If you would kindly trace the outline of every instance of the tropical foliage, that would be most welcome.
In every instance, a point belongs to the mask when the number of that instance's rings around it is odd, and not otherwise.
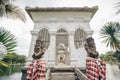
[[[118,59],[116,56],[116,52],[111,51],[109,52],[108,52],[104,54],[102,54],[99,56],[101,60],[102,60],[107,63],[114,64],[120,64],[120,56]]]
[[[19,7],[12,4],[11,5],[9,1],[11,0],[0,0],[0,7],[1,5],[0,10],[0,16],[3,17],[4,16],[8,18],[14,18],[14,19],[16,18],[21,19],[24,23],[26,20],[25,13],[22,11],[23,10],[19,8]]]
[[[3,58],[3,62],[4,61],[10,64],[23,63],[27,62],[26,61],[26,56],[22,55],[19,55],[15,53],[9,53]]]
[[[119,62],[120,60],[120,51],[115,51],[117,52],[114,52],[113,56],[117,58]]]
[[[2,74],[10,74],[11,73],[11,68],[12,68],[12,74],[13,72],[17,72],[20,71],[20,69],[15,68],[17,66],[17,67],[21,67],[22,65],[24,65],[25,62],[26,62],[26,56],[23,55],[19,55],[15,53],[8,53],[6,56],[4,56],[4,58],[2,60],[0,60],[0,75],[2,75]],[[14,70],[13,70],[13,67],[14,67]],[[16,69],[16,70],[15,70]]]
[[[117,22],[110,22],[106,24],[102,27],[102,28],[100,32],[101,36],[101,38],[105,39],[103,41],[103,43],[105,43],[107,47],[109,46],[113,49],[117,51],[119,51],[120,49],[119,42],[120,44],[120,24]]]
[[[21,72],[21,68],[25,65],[10,65],[10,66],[6,68],[7,67],[1,67],[1,68],[3,71],[3,73],[0,73],[0,76],[7,75],[9,75],[17,72]]]
[[[1,60],[0,59],[0,73],[4,73],[3,69],[1,67],[5,67],[8,68],[9,66],[9,64]]]
[[[16,47],[16,43],[17,43],[15,38],[13,34],[9,31],[8,31],[1,27],[0,30],[0,43],[1,41],[6,48],[7,49],[7,53],[10,52],[14,52],[16,50],[14,48]],[[9,67],[8,63],[5,62],[0,60],[0,68],[0,72],[4,72],[3,71],[1,68],[2,67]]]
[[[16,45],[17,46],[16,38],[15,37],[10,31],[6,30],[5,29],[1,27],[0,30],[0,43],[1,41],[4,45],[4,47],[5,45],[7,49],[7,53],[13,53],[15,50]]]
[[[104,56],[103,53],[100,57],[102,60],[107,61],[113,61],[111,62],[115,61],[116,58],[118,62],[119,60],[120,62],[120,23],[116,22],[110,22],[106,24],[105,24],[101,30],[100,32],[101,36],[101,38],[105,39],[103,40],[103,44],[104,42],[108,48],[109,45],[111,48],[112,49],[116,51],[114,52],[105,54]]]
[[[118,62],[117,58],[115,57],[114,56],[114,52],[110,51],[112,52],[108,52],[104,54],[102,54],[100,55],[100,59],[108,63],[112,63],[110,64]]]

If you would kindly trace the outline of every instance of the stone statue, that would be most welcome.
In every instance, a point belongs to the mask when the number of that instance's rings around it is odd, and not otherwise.
[[[87,52],[89,57],[96,58],[98,58],[99,53],[96,51],[96,47],[94,41],[95,40],[91,37],[90,37],[86,39],[86,42],[84,46]]]
[[[58,50],[58,59],[59,63],[65,63],[65,45],[61,43],[60,45],[59,43]]]
[[[45,50],[45,45],[44,45],[42,40],[38,39],[37,38],[34,50],[34,54],[32,55],[33,59],[38,59],[42,58],[44,53],[45,53],[46,49]]]
[[[26,79],[24,80],[45,80],[46,70],[46,61],[43,56],[45,52],[46,51],[45,46],[43,42],[43,40],[39,39],[37,39],[36,42],[37,43],[33,46],[35,46],[33,56],[32,54],[33,60],[28,66],[26,73]]]

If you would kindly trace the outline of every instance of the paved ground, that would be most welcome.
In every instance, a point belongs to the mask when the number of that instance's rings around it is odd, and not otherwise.
[[[8,75],[0,77],[0,80],[21,80],[22,73],[15,73],[9,76]]]
[[[108,78],[105,80],[120,80],[120,68],[119,70],[117,65],[113,65],[107,64],[107,69],[106,74],[107,74],[106,78]]]

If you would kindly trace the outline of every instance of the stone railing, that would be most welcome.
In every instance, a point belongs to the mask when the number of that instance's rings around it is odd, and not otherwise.
[[[27,70],[27,66],[26,66],[22,68],[21,67],[22,75],[21,80],[27,80],[25,74],[26,76]],[[46,80],[50,80],[50,76],[51,68],[47,68],[46,75]]]
[[[81,72],[78,68],[76,68],[74,69],[75,73],[80,80],[89,80],[87,76]]]
[[[51,72],[55,73],[56,72],[64,72],[62,73],[66,72],[70,72],[74,74],[71,75],[77,76],[75,77],[79,78],[79,80],[89,80],[88,77],[84,74],[84,70],[85,70],[84,68],[82,72],[81,69],[80,69],[76,67],[71,67],[63,68],[59,68],[47,67],[46,72],[46,79],[44,80],[55,80],[51,78],[53,77],[52,76]],[[22,75],[21,80],[27,80],[25,75],[26,75],[27,70],[27,66],[26,66],[21,69],[22,73]],[[54,77],[55,77],[55,76],[54,75]]]
[[[46,80],[50,80],[50,76],[51,68],[48,68],[46,72]]]

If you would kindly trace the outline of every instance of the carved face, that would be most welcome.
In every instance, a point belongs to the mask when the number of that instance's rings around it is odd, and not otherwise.
[[[36,39],[36,42],[34,50],[35,53],[42,52],[43,52],[43,48],[46,46],[43,45],[43,41],[38,39],[37,41]]]
[[[65,49],[65,45],[63,44],[59,44],[58,48],[59,46],[59,49]]]
[[[94,44],[94,39],[91,37],[89,37],[86,41],[85,48],[90,57],[97,58],[99,54],[98,53],[96,50],[95,43]]]
[[[95,47],[94,39],[91,37],[87,39],[87,42],[89,46],[94,47]]]

